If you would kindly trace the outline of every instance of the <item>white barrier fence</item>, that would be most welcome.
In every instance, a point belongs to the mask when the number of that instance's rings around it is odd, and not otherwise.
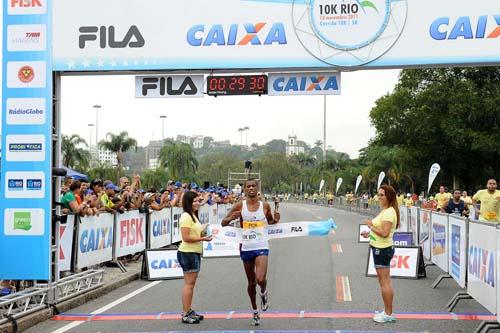
[[[103,213],[98,216],[90,216],[82,217],[69,215],[66,222],[61,224],[57,235],[59,239],[59,271],[66,271],[80,269],[110,261],[115,261],[120,257],[141,252],[147,249],[157,249],[181,242],[180,217],[183,212],[181,208],[175,207],[152,212],[150,214],[140,213],[136,210],[114,215],[107,213]],[[232,205],[204,205],[199,212],[200,223],[220,224],[220,220],[225,217],[226,213],[231,209]],[[206,251],[206,257],[218,257],[239,255],[239,248],[224,244],[212,243],[211,248]]]

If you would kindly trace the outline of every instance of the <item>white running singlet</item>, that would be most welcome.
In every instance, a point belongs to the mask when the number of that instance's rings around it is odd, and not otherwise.
[[[268,225],[266,217],[264,213],[263,203],[259,201],[259,207],[256,212],[249,211],[245,200],[243,203],[241,214],[242,218],[242,244],[241,251],[250,251],[264,249],[269,249],[269,244],[267,234],[265,227]]]

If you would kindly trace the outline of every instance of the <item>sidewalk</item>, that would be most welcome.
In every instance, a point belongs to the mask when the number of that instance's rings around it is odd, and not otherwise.
[[[140,278],[142,262],[142,256],[139,261],[131,262],[126,265],[127,272],[123,273],[118,267],[102,267],[105,271],[104,280],[104,285],[101,287],[56,305],[56,309],[50,308],[46,308],[18,319],[14,325],[12,322],[0,325],[0,333],[7,333],[16,332],[16,325],[17,327],[17,332],[22,332],[35,325],[51,318],[57,311],[64,312],[97,298],[127,284],[132,281]]]

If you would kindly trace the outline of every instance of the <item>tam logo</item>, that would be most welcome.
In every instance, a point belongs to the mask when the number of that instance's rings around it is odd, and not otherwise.
[[[467,39],[482,39],[486,38],[491,39],[500,37],[500,15],[495,15],[489,16],[485,15],[477,17],[477,20],[473,20],[468,16],[462,16],[453,21],[448,17],[442,17],[435,20],[431,25],[429,31],[432,38],[436,40],[455,40],[460,38]]]
[[[283,23],[274,23],[269,30],[263,29],[268,23],[246,23],[244,24],[232,24],[228,27],[221,24],[214,24],[210,29],[206,29],[204,25],[196,25],[190,28],[187,33],[187,42],[192,46],[213,46],[211,45],[226,46],[262,45],[283,44],[287,44],[286,34]]]

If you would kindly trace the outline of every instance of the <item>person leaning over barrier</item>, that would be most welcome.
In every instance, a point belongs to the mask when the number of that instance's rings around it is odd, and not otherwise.
[[[370,231],[364,231],[361,235],[366,238],[370,238],[370,247],[373,254],[374,263],[381,290],[384,306],[384,311],[374,314],[373,321],[381,323],[392,322],[397,321],[393,314],[393,301],[394,293],[390,276],[390,264],[395,252],[393,240],[394,231],[400,226],[400,215],[396,197],[396,193],[392,186],[386,185],[382,185],[379,190],[378,195],[380,205],[382,210],[379,215],[372,220],[367,220],[366,223],[369,227]]]
[[[61,199],[61,205],[64,213],[71,213],[78,214],[84,216],[89,208],[89,206],[85,201],[80,204],[77,202],[76,195],[81,195],[81,181],[73,181],[69,187],[69,191],[64,194]]]
[[[182,241],[177,253],[177,258],[184,273],[184,286],[182,292],[182,298],[183,310],[181,319],[183,323],[192,324],[198,324],[204,317],[198,314],[191,308],[195,284],[200,270],[201,263],[202,241],[211,241],[213,236],[204,236],[206,228],[208,224],[202,225],[198,219],[198,212],[201,198],[195,192],[186,191],[183,196],[182,205],[184,212],[181,216],[180,223]]]

